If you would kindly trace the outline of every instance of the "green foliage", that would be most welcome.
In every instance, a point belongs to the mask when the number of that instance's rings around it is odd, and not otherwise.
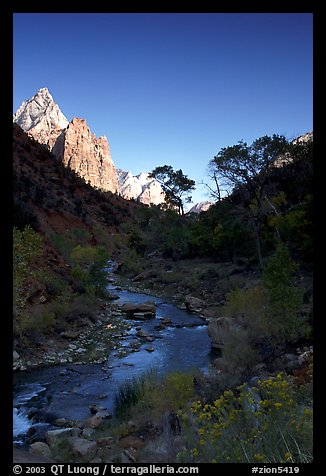
[[[23,231],[26,226],[29,226],[36,230],[39,228],[39,224],[37,216],[35,212],[31,206],[23,200],[18,198],[19,197],[14,197],[13,218],[13,225],[18,229]]]
[[[178,215],[170,209],[166,214],[161,235],[160,244],[160,250],[165,257],[170,257],[174,259],[180,259],[189,256],[189,247],[191,234],[191,230],[187,223]]]
[[[208,256],[221,260],[235,260],[240,256],[250,256],[254,255],[254,243],[252,233],[240,215],[235,210],[230,202],[225,201],[211,207],[207,212],[200,215],[196,221],[192,224],[192,234],[190,240],[190,245],[193,255]]]
[[[244,322],[249,330],[250,335],[254,336],[257,338],[264,336],[269,336],[273,335],[272,326],[272,322],[270,322],[268,312],[268,299],[266,291],[261,284],[247,289],[235,289],[229,292],[223,310],[225,314],[240,319],[240,321]]]
[[[98,304],[95,296],[86,294],[82,294],[80,295],[63,295],[59,296],[54,300],[52,301],[46,306],[47,312],[55,314],[55,319],[56,327],[62,330],[67,329],[71,329],[71,327],[77,320],[80,325],[81,320],[88,320],[95,323],[96,317],[96,313],[98,308]]]
[[[264,266],[262,284],[248,289],[236,289],[228,293],[224,311],[228,315],[242,319],[248,333],[248,338],[252,345],[259,339],[264,338],[274,345],[281,342],[296,339],[305,336],[307,329],[299,313],[302,303],[302,290],[293,284],[293,275],[297,267],[291,259],[287,250],[283,245],[279,245],[275,253]]]
[[[69,262],[69,258],[72,251],[77,245],[84,246],[90,241],[91,235],[88,231],[78,228],[74,228],[69,230],[64,234],[52,233],[48,236],[54,245],[58,250],[63,257]]]
[[[142,419],[154,420],[159,418],[167,412],[176,411],[183,408],[194,395],[194,391],[193,376],[186,373],[177,372],[171,373],[161,378],[154,370],[152,370],[138,378],[135,378],[121,386],[116,396],[116,413],[118,417],[124,419],[132,417],[133,419],[140,415]]]
[[[264,203],[265,198],[268,202],[266,187],[269,174],[279,156],[286,153],[288,147],[288,143],[284,137],[275,134],[271,137],[265,136],[255,140],[249,147],[244,141],[239,141],[237,145],[222,148],[210,163],[211,174],[217,184],[220,179],[223,185],[241,195],[241,206],[244,217],[247,216],[249,223],[253,230],[256,237],[257,253],[260,265],[262,264],[262,245],[261,241],[262,237],[261,228],[265,220]]]
[[[29,333],[31,332],[42,333],[46,333],[50,331],[55,327],[56,321],[56,316],[54,312],[50,312],[45,309],[36,308],[32,313],[28,315],[23,325],[24,331]]]
[[[298,258],[307,262],[311,261],[313,256],[313,215],[313,199],[312,195],[307,195],[301,203],[282,214],[275,216],[276,215],[269,217],[269,227],[277,227],[283,242],[287,244],[292,253],[296,255]]]
[[[125,382],[121,385],[115,397],[115,408],[116,414],[118,418],[122,418],[130,411],[131,407],[136,406],[139,402],[143,400],[146,392],[146,388],[153,387],[157,386],[158,378],[157,374],[154,370],[150,370],[139,377],[133,377],[132,379]]]
[[[123,263],[122,272],[125,276],[129,277],[133,277],[137,275],[143,271],[142,263],[142,259],[140,255],[134,249],[130,249],[126,251],[125,252],[123,258]]]
[[[72,250],[70,254],[69,259],[72,265],[71,273],[70,274],[75,288],[81,292],[85,292],[90,295],[95,295],[103,298],[107,297],[106,287],[107,283],[107,275],[104,269],[103,269],[107,262],[109,257],[105,249],[101,247],[94,247],[77,245]]]
[[[179,417],[182,418],[185,436],[185,449],[178,454],[178,462],[197,463],[211,462],[216,463],[235,463],[239,462],[252,463],[300,463],[312,461],[312,409],[301,404],[297,390],[291,379],[281,374],[264,380],[259,380],[257,384],[251,387],[247,384],[240,385],[235,391],[227,390],[211,404],[203,403],[199,401],[193,403],[189,411],[179,412]]]
[[[228,187],[236,187],[243,185],[255,193],[256,198],[265,182],[266,174],[273,165],[276,159],[283,153],[285,153],[288,144],[284,136],[274,135],[271,137],[266,135],[255,140],[249,147],[245,141],[239,141],[237,145],[222,148],[210,163],[211,169],[217,172],[217,175],[222,177]]]
[[[41,281],[45,284],[47,293],[50,297],[55,298],[55,297],[64,295],[69,292],[69,287],[66,279],[57,274],[53,272],[49,271],[43,272],[41,271],[36,273],[37,279]]]
[[[291,260],[287,248],[281,244],[277,247],[275,254],[269,260],[263,269],[263,277],[262,281],[267,291],[267,295],[269,304],[269,311],[272,315],[273,323],[273,328],[275,325],[275,330],[278,335],[287,338],[292,338],[293,334],[297,334],[298,321],[298,315],[302,302],[303,290],[293,285],[293,277],[294,273],[297,269],[297,265]]]
[[[128,235],[127,236],[127,245],[130,249],[135,250],[138,254],[142,255],[144,253],[146,245],[145,244],[145,239],[144,234],[138,226],[134,225],[129,231]]]
[[[150,173],[149,177],[156,179],[160,183],[165,194],[165,200],[167,204],[173,207],[176,207],[179,213],[183,215],[184,213],[184,202],[189,203],[191,200],[191,196],[187,195],[184,199],[184,195],[187,194],[195,189],[195,182],[184,175],[181,169],[175,171],[171,166],[165,165],[157,167]]]
[[[26,319],[26,315],[22,311],[26,302],[31,284],[25,284],[28,277],[33,277],[33,272],[31,266],[32,262],[43,253],[42,244],[42,240],[41,236],[31,229],[29,225],[22,231],[16,228],[13,229],[13,294],[14,314],[15,318],[14,323],[14,328],[16,332],[21,333],[24,329],[25,325],[23,321]]]
[[[117,239],[115,235],[109,234],[107,230],[101,225],[99,223],[95,223],[92,228],[92,233],[97,245],[104,247],[107,250],[108,254],[112,255],[116,249],[117,247]]]
[[[223,348],[223,356],[231,369],[233,374],[237,377],[237,379],[240,374],[242,379],[244,375],[249,375],[253,366],[261,360],[257,351],[255,350],[250,332],[246,329],[235,327],[232,333],[226,342]]]

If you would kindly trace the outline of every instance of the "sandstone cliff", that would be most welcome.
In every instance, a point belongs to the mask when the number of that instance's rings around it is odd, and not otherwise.
[[[32,98],[27,101],[24,101],[13,117],[13,121],[19,125],[23,130],[40,143],[46,145],[51,151],[62,130],[68,126],[68,121],[54,101],[52,96],[47,88],[41,88]]]
[[[52,151],[58,158],[62,159],[64,164],[68,166],[87,182],[93,186],[105,191],[110,191],[114,193],[118,192],[118,182],[115,167],[110,152],[109,144],[106,137],[102,136],[98,138],[91,132],[84,119],[77,118],[73,118],[66,129],[60,134]]]
[[[90,131],[84,119],[73,118],[70,124],[62,113],[47,88],[41,88],[30,100],[24,101],[13,117],[13,121],[38,142],[44,145],[80,176],[93,186],[105,191],[110,191],[114,193],[118,192],[118,182],[115,167],[110,152],[108,141],[104,136],[97,138]]]

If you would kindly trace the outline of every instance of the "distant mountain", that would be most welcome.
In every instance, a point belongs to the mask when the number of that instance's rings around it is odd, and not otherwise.
[[[287,153],[280,156],[275,160],[274,165],[276,168],[282,167],[287,165],[293,161],[293,157],[288,153]],[[313,142],[313,132],[308,132],[306,133],[301,135],[294,139],[291,143],[295,145],[296,144],[300,144],[309,142]]]
[[[47,88],[42,88],[30,99],[23,102],[13,117],[13,121],[38,142],[44,145],[58,158],[92,186],[104,191],[109,191],[120,194],[123,198],[136,200],[145,204],[158,204],[164,202],[164,195],[160,184],[154,179],[149,179],[148,173],[143,172],[136,176],[124,171],[115,168],[110,152],[110,147],[107,139],[104,135],[98,138],[91,132],[84,119],[74,118],[69,122],[63,114]]]
[[[119,185],[119,191],[122,196],[127,199],[135,199],[144,204],[150,205],[151,204],[156,205],[164,202],[164,193],[160,184],[154,179],[150,178],[148,173],[143,172],[135,176],[129,172],[124,171],[120,169],[117,169],[117,173]]]
[[[52,96],[47,88],[42,88],[30,99],[23,102],[13,117],[13,122],[20,126],[23,130],[40,143],[46,145],[51,151],[58,137],[67,126],[69,122],[63,114],[58,106],[54,101]]]
[[[91,185],[104,191],[118,192],[118,183],[114,164],[111,156],[108,142],[105,137],[96,138],[91,132],[84,119],[73,118],[70,124],[62,113],[59,107],[54,101],[52,96],[47,88],[41,88],[30,100],[24,101],[13,117],[14,122],[38,142],[44,145],[82,178]]]
[[[23,225],[30,224],[41,233],[54,232],[63,233],[72,228],[86,229],[92,233],[93,226],[99,225],[104,228],[106,233],[115,232],[118,225],[131,217],[139,205],[124,199],[115,194],[102,192],[88,184],[78,176],[75,172],[64,166],[62,162],[54,159],[52,154],[20,128],[13,124],[13,162],[14,178],[13,182],[14,200],[14,225],[23,228]]]
[[[197,203],[191,207],[191,209],[187,212],[190,213],[199,213],[205,211],[207,211],[213,204],[213,202],[207,201],[204,201]]]

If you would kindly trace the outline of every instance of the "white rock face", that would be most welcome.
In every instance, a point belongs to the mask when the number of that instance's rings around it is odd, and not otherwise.
[[[313,132],[308,132],[300,136],[294,140],[293,139],[293,144],[300,143],[308,142],[313,141]]]
[[[144,172],[141,173],[135,176],[129,172],[124,171],[120,169],[117,169],[117,173],[120,193],[125,199],[135,199],[146,205],[152,204],[156,205],[164,202],[164,193],[159,183],[154,179],[149,178],[149,174]]]
[[[119,186],[119,191],[122,196],[127,199],[137,199],[142,192],[142,186],[138,179],[129,172],[124,171],[120,169],[117,169],[117,174]]]
[[[280,156],[276,159],[274,163],[274,167],[278,168],[283,167],[287,165],[293,161],[293,157],[288,153],[287,153]],[[313,132],[308,132],[298,137],[292,141],[292,144],[302,144],[308,142],[312,142],[313,140]]]
[[[13,121],[18,124],[21,128],[39,142],[46,145],[51,151],[58,136],[68,125],[68,121],[54,101],[52,96],[47,88],[42,88],[30,99],[23,102],[13,117]]]
[[[189,211],[188,213],[199,213],[203,211],[207,211],[213,203],[209,201],[204,201],[202,202],[196,203]]]
[[[27,101],[24,101],[14,116],[13,121],[19,125],[26,132],[35,127],[41,123],[47,123],[52,127],[56,127],[63,129],[67,127],[68,121],[54,101],[52,96],[47,88],[41,88],[32,98]]]
[[[108,141],[105,137],[96,138],[89,130],[84,120],[75,118],[69,123],[54,100],[47,88],[41,88],[32,98],[23,102],[13,117],[13,121],[38,142],[47,146],[49,150],[93,186],[105,190],[109,190],[115,193],[120,193],[125,199],[135,199],[145,204],[159,204],[164,202],[164,193],[159,183],[154,179],[150,179],[148,173],[143,172],[136,176],[130,173],[115,168],[110,153]]]

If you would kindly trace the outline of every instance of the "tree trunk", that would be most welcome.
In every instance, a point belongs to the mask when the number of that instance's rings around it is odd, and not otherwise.
[[[259,226],[257,226],[256,230],[255,228],[256,239],[257,249],[258,257],[260,268],[262,268],[262,250],[260,234]]]
[[[259,221],[257,217],[252,215],[251,217],[253,225],[256,241],[257,251],[258,259],[260,267],[261,269],[262,265],[262,248],[260,230],[260,225]]]

